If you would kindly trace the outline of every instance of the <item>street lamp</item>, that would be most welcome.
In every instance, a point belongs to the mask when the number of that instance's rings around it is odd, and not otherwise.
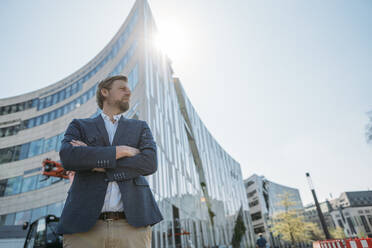
[[[313,184],[309,173],[306,173],[306,175],[309,185],[310,188],[313,196],[317,211],[320,221],[322,227],[325,235],[326,240],[327,239],[331,239],[331,237],[325,222],[325,220],[322,212],[317,198]]]

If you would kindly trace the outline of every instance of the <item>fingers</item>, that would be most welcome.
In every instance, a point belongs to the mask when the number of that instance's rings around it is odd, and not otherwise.
[[[88,145],[84,143],[84,142],[76,140],[73,140],[69,143],[72,144],[74,146],[86,146]]]
[[[75,171],[66,171],[66,173],[68,176],[73,175],[71,176],[75,175]]]

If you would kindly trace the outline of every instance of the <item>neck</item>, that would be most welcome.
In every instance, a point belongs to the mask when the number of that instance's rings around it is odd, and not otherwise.
[[[119,114],[123,112],[120,109],[116,108],[110,108],[110,106],[104,106],[102,110],[103,113],[110,117],[110,119],[113,119],[113,116]]]

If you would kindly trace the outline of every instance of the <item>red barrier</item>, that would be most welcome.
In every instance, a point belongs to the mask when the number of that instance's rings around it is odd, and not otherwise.
[[[325,240],[313,242],[313,248],[372,248],[372,238],[360,238],[362,239],[356,238],[358,239],[353,239],[333,240]]]

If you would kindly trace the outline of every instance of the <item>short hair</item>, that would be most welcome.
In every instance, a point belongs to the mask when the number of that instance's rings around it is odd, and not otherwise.
[[[105,99],[106,98],[102,95],[101,90],[102,89],[104,88],[108,90],[112,88],[111,87],[114,81],[119,80],[123,80],[126,82],[128,82],[128,78],[126,76],[122,75],[117,75],[109,77],[108,77],[99,82],[96,93],[96,101],[98,106],[102,111],[103,107],[103,103]]]

